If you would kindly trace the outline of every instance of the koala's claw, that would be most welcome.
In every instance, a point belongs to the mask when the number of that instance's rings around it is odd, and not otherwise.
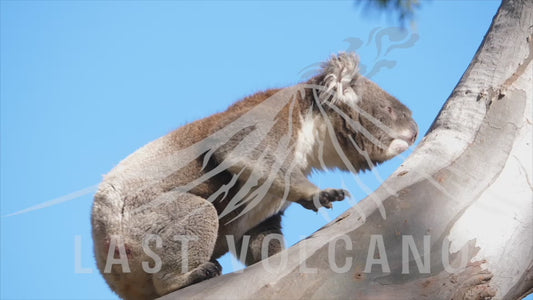
[[[316,212],[320,207],[333,208],[332,202],[337,201],[341,201],[345,199],[345,197],[351,197],[350,193],[346,190],[342,189],[333,189],[329,188],[319,192],[319,193],[315,194],[309,199],[303,199],[297,202],[306,208],[312,210]]]
[[[328,208],[332,208],[332,203],[330,202],[338,201],[342,201],[347,196],[349,197],[350,195],[348,191],[341,189],[328,189],[321,191],[318,196],[319,202],[321,206]]]
[[[201,281],[215,277],[221,275],[222,271],[222,268],[220,264],[215,260],[215,261],[208,262],[202,265],[195,270],[191,276],[191,280],[193,283],[197,283]]]
[[[216,261],[212,262],[211,262],[205,265],[205,269],[204,269],[206,277],[207,278],[212,278],[221,275],[222,269],[221,265]]]
[[[222,272],[222,267],[220,263],[215,259],[214,259],[209,262],[211,262],[215,265],[218,270],[219,276]]]

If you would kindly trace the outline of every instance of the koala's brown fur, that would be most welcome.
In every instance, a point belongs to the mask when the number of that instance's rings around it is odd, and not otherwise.
[[[98,267],[111,288],[125,299],[151,299],[220,274],[222,268],[215,260],[228,251],[227,235],[233,237],[239,254],[241,246],[249,248],[244,261],[248,266],[260,260],[262,240],[269,234],[281,234],[281,214],[292,201],[316,212],[321,205],[330,209],[333,201],[343,200],[347,192],[340,189],[321,190],[306,178],[313,169],[337,168],[354,172],[367,169],[400,153],[414,142],[419,131],[409,109],[374,83],[357,73],[358,62],[354,53],[340,53],[324,64],[321,73],[307,82],[291,87],[257,93],[234,104],[226,111],[186,125],[146,145],[125,159],[106,176],[95,196],[92,216],[93,236]],[[282,244],[275,239],[267,245],[266,253],[270,256],[282,250]],[[113,260],[119,258],[125,259],[128,267]],[[154,257],[160,258],[159,266]]]

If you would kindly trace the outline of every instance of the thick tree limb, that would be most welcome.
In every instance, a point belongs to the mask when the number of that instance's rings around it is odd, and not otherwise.
[[[504,0],[478,52],[427,134],[416,150],[405,162],[375,193],[311,236],[286,251],[248,268],[242,273],[229,274],[194,285],[166,296],[161,299],[251,298],[316,299],[330,298],[383,299],[476,299],[480,298],[515,299],[533,291],[533,182],[532,166],[533,38],[533,2],[525,0]],[[264,266],[276,267],[285,259],[284,267],[274,272]],[[421,256],[415,260],[412,249],[415,244]],[[368,264],[373,257],[376,263]]]

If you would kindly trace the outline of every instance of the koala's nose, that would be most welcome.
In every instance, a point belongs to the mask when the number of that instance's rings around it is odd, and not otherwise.
[[[418,134],[418,127],[417,123],[413,120],[411,120],[410,125],[410,138],[407,140],[410,145],[414,144],[415,140],[416,141]]]
[[[409,126],[408,128],[403,130],[400,135],[400,138],[408,143],[409,145],[413,145],[417,138],[418,134],[418,126],[415,121],[410,121]]]

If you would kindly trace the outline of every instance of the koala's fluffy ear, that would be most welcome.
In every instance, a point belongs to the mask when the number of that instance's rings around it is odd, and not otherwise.
[[[322,67],[323,81],[319,84],[325,88],[321,93],[320,101],[328,101],[328,99],[332,102],[341,101],[349,105],[356,105],[359,99],[353,88],[352,83],[359,77],[359,70],[358,68],[359,62],[358,58],[354,52],[346,53],[342,52],[337,55],[333,55],[328,62],[323,63]]]

